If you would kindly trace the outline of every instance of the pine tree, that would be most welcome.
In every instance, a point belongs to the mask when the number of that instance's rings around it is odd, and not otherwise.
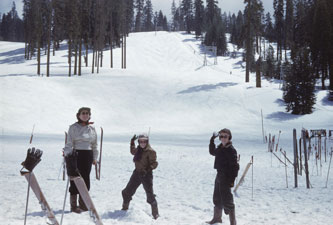
[[[249,81],[250,75],[249,77],[251,65],[253,63],[254,59],[253,46],[254,28],[253,23],[255,14],[254,13],[254,5],[252,1],[250,0],[244,0],[244,3],[248,3],[247,4],[244,10],[245,22],[244,28],[245,48],[245,55],[246,67],[245,82],[249,82]]]
[[[178,29],[178,21],[176,19],[177,8],[176,5],[175,0],[173,0],[171,7],[171,13],[172,17],[171,22],[172,20],[171,29],[173,31],[179,30]]]
[[[6,14],[4,13],[1,20],[0,27],[0,35],[4,41],[24,41],[24,32],[23,28],[24,26],[24,22],[19,18],[17,13],[16,8],[15,2],[13,2],[11,10]]]
[[[181,9],[181,13],[184,19],[185,30],[189,33],[191,32],[193,24],[193,5],[192,0],[182,0]]]
[[[53,43],[53,56],[55,55],[55,51],[59,49],[60,47],[60,42],[64,40],[65,38],[65,26],[64,28],[65,22],[65,15],[64,17],[65,11],[65,1],[63,0],[54,0],[52,1],[53,15],[52,31]]]
[[[227,50],[227,46],[225,33],[225,29],[224,25],[220,16],[216,16],[213,21],[213,23],[208,26],[204,41],[204,44],[207,46],[216,46],[217,48],[217,55],[222,56],[220,55],[225,55],[225,54]]]
[[[206,22],[206,23],[208,26],[213,23],[215,17],[218,16],[219,13],[218,2],[217,0],[206,0],[206,16],[205,16],[207,21]]]
[[[315,82],[315,78],[313,74],[309,50],[305,47],[301,48],[292,50],[292,63],[288,69],[286,69],[285,85],[283,98],[286,104],[286,110],[292,112],[292,114],[308,114],[312,113],[315,102],[315,96],[314,92]]]
[[[332,22],[330,19],[330,14],[328,6],[326,0],[317,0],[315,3],[315,8],[313,21],[311,46],[311,50],[313,61],[318,73],[321,73],[322,89],[325,90],[325,81],[328,76],[328,70],[330,59],[330,51],[331,51],[330,47],[332,27]]]
[[[135,22],[135,32],[141,32],[142,26],[142,17],[144,5],[144,0],[136,0],[135,3],[136,13],[137,11]]]
[[[167,18],[164,14],[162,26],[164,31],[169,31],[168,23]]]
[[[231,38],[231,42],[237,45],[238,48],[242,48],[243,47],[244,39],[244,35],[242,31],[242,30],[244,26],[244,19],[243,14],[240,10],[237,15],[235,23],[232,30]]]
[[[203,1],[201,0],[195,0],[194,7],[195,12],[194,21],[195,33],[197,39],[202,34],[204,19],[204,10]]]
[[[274,40],[274,31],[271,15],[269,12],[266,14],[265,21],[264,36],[269,42],[273,42]]]
[[[277,58],[281,60],[282,60],[282,50],[283,32],[283,26],[284,22],[283,17],[284,19],[284,0],[274,0],[273,5],[274,9],[275,27],[275,35],[277,43]]]
[[[328,1],[327,3],[330,14],[331,27],[330,40],[330,45],[329,47],[330,51],[329,72],[329,81],[330,81],[329,85],[329,89],[333,91],[333,3],[332,1]]]
[[[293,35],[294,17],[294,4],[293,0],[286,0],[286,12],[285,16],[284,35],[284,41],[285,55],[285,59],[288,60],[287,55],[287,49],[290,49],[293,41]]]
[[[267,77],[268,78],[279,78],[275,76],[275,68],[276,62],[274,56],[274,48],[270,44],[268,48],[267,51],[266,56],[266,60],[263,64],[264,66],[263,75]]]
[[[143,23],[144,31],[152,31],[154,29],[152,21],[153,17],[153,9],[152,5],[151,0],[146,0],[145,7],[144,5],[143,12]]]

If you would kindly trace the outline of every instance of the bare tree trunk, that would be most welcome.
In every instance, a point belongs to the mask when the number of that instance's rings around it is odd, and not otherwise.
[[[322,85],[322,90],[325,90],[326,89],[325,84],[325,80],[327,76],[326,73],[327,73],[327,69],[325,67],[322,72],[321,80],[322,82],[321,81]]]
[[[30,53],[29,47],[30,49],[29,43],[27,43],[27,51],[26,55],[27,53],[26,58],[28,61],[30,58],[29,59]]]
[[[260,56],[256,64],[256,86],[257,88],[261,87],[261,70],[260,72],[261,68],[261,59]]]
[[[71,77],[71,62],[72,48],[72,43],[71,38],[69,38],[68,49],[68,57],[69,71],[68,76]]]
[[[92,65],[92,73],[94,73],[94,69],[95,65],[94,66],[95,56],[95,49],[93,46],[93,52]]]
[[[333,59],[330,59],[329,72],[329,82],[330,80],[329,89],[332,90],[333,90]]]
[[[53,44],[53,56],[55,56],[56,45],[56,41],[54,39]]]
[[[82,60],[82,38],[80,38],[79,43],[79,64],[78,71],[78,75],[81,76],[81,72]]]
[[[103,49],[101,52],[100,66],[102,69],[103,65]]]
[[[37,68],[37,74],[40,75],[40,68],[41,60],[40,53],[41,55],[40,43],[40,39],[38,36],[37,46],[38,44],[37,49],[38,47],[37,60],[38,61]]]
[[[113,33],[112,18],[112,14],[111,12],[110,21],[110,67],[113,68]]]
[[[51,45],[51,28],[49,25],[48,34],[48,41],[47,56],[47,69],[46,76],[49,77],[50,73],[49,75],[50,60],[50,53],[51,49],[50,51]]]
[[[100,57],[100,53],[101,52],[97,51],[97,64],[96,62],[97,66],[97,73],[99,73],[99,63]]]
[[[113,41],[111,36],[110,41],[110,68],[113,68]]]
[[[27,41],[25,41],[25,59],[27,59]]]
[[[264,44],[264,52],[263,57],[264,55],[264,60],[266,60],[266,50],[265,39],[263,40]]]
[[[124,66],[124,38],[122,34],[121,41],[121,67],[123,70]]]
[[[126,56],[126,43],[127,45],[126,40],[126,35],[124,35],[124,67],[126,70],[126,59],[127,61]]]
[[[280,61],[282,61],[282,43],[280,43]]]
[[[77,40],[75,40],[74,45],[75,45],[74,48],[75,54],[74,69],[74,75],[77,75],[77,63],[78,65],[77,60],[78,53],[77,55],[78,51]]]
[[[285,50],[285,61],[289,61],[287,59],[287,51],[286,40],[285,42],[285,46],[284,44]]]
[[[97,67],[99,62],[98,62],[97,58],[98,60],[98,52],[100,51],[96,50],[95,51],[95,67]]]
[[[256,52],[259,53],[259,47],[258,40],[258,36],[256,36]]]
[[[86,57],[85,61],[86,63],[86,67],[88,67],[88,53],[89,55],[88,48],[88,43],[86,43],[85,46],[86,53],[85,57]]]
[[[259,40],[259,57],[263,56],[262,55],[262,43],[261,39],[262,39],[260,35]]]

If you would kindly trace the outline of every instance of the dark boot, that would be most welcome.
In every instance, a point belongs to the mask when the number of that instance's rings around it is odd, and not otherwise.
[[[207,222],[209,224],[222,223],[222,209],[218,208],[219,207],[214,207],[214,215],[212,220]]]
[[[88,209],[83,200],[80,195],[79,200],[79,207],[82,212],[87,211],[88,211]]]
[[[158,208],[157,202],[155,202],[151,204],[152,212],[153,217],[155,220],[159,217]]]
[[[124,211],[128,210],[129,206],[129,202],[127,202],[123,201],[122,208],[121,210],[125,210]]]
[[[71,212],[80,213],[81,213],[81,210],[78,208],[77,203],[77,195],[70,195],[70,200]]]
[[[229,215],[230,225],[236,225],[235,210],[236,209],[234,209],[230,211]]]

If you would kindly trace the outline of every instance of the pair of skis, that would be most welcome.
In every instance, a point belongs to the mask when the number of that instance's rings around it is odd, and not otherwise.
[[[28,182],[28,191],[27,202],[28,204],[29,193],[29,189],[31,188],[35,194],[40,204],[42,209],[45,213],[47,217],[47,223],[50,224],[55,225],[59,225],[59,223],[56,218],[54,213],[48,203],[45,197],[33,172],[21,172],[21,175],[25,177]],[[83,200],[89,211],[90,215],[93,219],[96,225],[103,225],[103,224],[90,196],[86,185],[82,177],[81,176],[78,176],[74,177],[69,177],[68,180],[65,197],[63,211],[60,225],[62,225],[63,218],[68,187],[69,180],[75,181],[74,182]]]
[[[25,172],[21,171],[21,175],[27,179],[28,183],[28,187],[26,204],[25,217],[24,224],[26,224],[26,220],[28,205],[30,187],[32,189],[36,196],[40,204],[42,209],[45,213],[47,217],[47,223],[53,225],[59,225],[59,223],[56,218],[45,197],[33,172]],[[61,221],[60,225],[62,224],[65,206],[69,183],[70,180],[73,180],[83,200],[89,211],[90,215],[94,219],[95,224],[99,225],[103,225],[100,216],[99,216],[91,198],[88,191],[86,184],[81,176],[75,177],[69,177],[67,183],[65,196]],[[99,160],[96,165],[96,179],[100,180],[101,163],[102,153],[103,132],[103,128],[101,127],[100,152]],[[65,157],[62,164],[63,172],[63,180],[65,180],[66,174],[66,170]],[[32,143],[34,127],[30,139],[29,143]],[[67,142],[67,132],[65,132],[65,145]]]

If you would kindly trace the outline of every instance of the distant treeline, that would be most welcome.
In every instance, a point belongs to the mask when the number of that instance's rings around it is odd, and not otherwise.
[[[16,8],[15,2],[13,2],[12,9],[6,14],[0,14],[0,41],[9,41],[20,42],[24,42],[24,27],[23,22],[19,17]]]
[[[284,97],[287,107],[287,111],[297,114],[311,113],[315,102],[315,97],[314,93],[316,81],[321,80],[321,89],[326,89],[326,81],[329,80],[328,88],[333,91],[333,0],[273,0],[273,15],[264,12],[262,0],[244,0],[245,8],[236,14],[222,13],[217,0],[206,0],[206,6],[203,0],[187,0],[173,1],[171,7],[171,17],[169,23],[162,11],[154,12],[151,0],[23,0],[24,4],[23,15],[23,22],[17,15],[14,3],[11,12],[2,15],[0,30],[0,40],[15,41],[25,41],[26,45],[25,58],[30,59],[37,54],[38,66],[37,71],[40,75],[40,54],[43,49],[48,56],[47,61],[48,68],[51,48],[54,54],[59,48],[62,41],[66,40],[68,44],[69,58],[69,76],[71,76],[71,60],[74,56],[74,74],[81,75],[81,58],[84,58],[86,66],[88,66],[88,50],[93,50],[92,73],[96,66],[102,66],[103,58],[103,50],[110,49],[111,57],[110,65],[112,68],[112,48],[120,46],[125,48],[121,51],[126,53],[126,37],[131,32],[140,32],[157,30],[194,32],[197,38],[201,38],[205,45],[217,47],[217,55],[229,55],[236,58],[237,49],[244,48],[243,59],[246,63],[245,82],[249,82],[251,72],[256,72],[256,86],[261,88],[261,77],[280,79],[284,81]],[[230,34],[230,42],[235,45],[234,49],[227,48],[226,32]]]

